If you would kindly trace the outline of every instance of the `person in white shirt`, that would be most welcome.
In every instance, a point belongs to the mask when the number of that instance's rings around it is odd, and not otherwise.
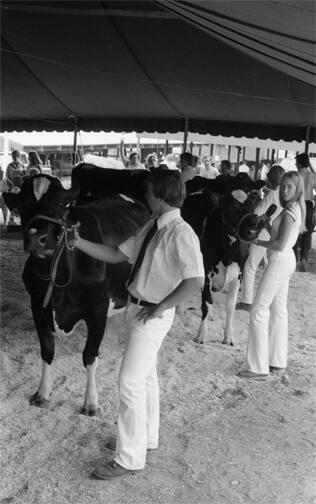
[[[275,218],[272,224],[270,240],[255,239],[255,244],[268,249],[268,265],[262,276],[250,315],[250,320],[246,358],[248,368],[239,372],[239,377],[263,380],[268,379],[269,373],[281,372],[287,367],[288,329],[288,323],[287,300],[290,277],[295,272],[296,262],[293,248],[305,219],[305,207],[303,181],[296,171],[291,171],[284,174],[280,183],[280,202],[283,209],[279,216]]]
[[[128,157],[125,156],[124,149],[124,140],[121,140],[120,147],[120,155],[125,168],[130,169],[146,169],[144,164],[141,163],[141,161],[140,156],[138,152],[134,151],[131,152]]]
[[[245,173],[249,174],[249,167],[246,160],[243,160],[242,164],[240,164],[238,171],[240,173]]]
[[[266,182],[267,180],[267,176],[270,169],[270,164],[269,160],[262,160],[260,164],[261,164],[260,171],[260,179]]]
[[[310,162],[308,154],[304,153],[296,155],[296,166],[300,175],[303,179],[305,196],[306,212],[305,230],[300,235],[294,248],[297,260],[300,260],[300,271],[306,272],[307,268],[308,258],[312,243],[312,234],[316,224],[315,201],[313,192],[316,188],[316,174],[314,169]],[[300,249],[300,253],[298,258],[298,249]]]
[[[100,463],[92,474],[99,479],[111,479],[144,469],[147,449],[157,449],[159,439],[159,390],[156,365],[158,351],[173,322],[175,308],[196,291],[202,289],[204,282],[204,269],[199,240],[190,225],[182,219],[180,212],[186,193],[184,182],[178,170],[160,170],[159,168],[149,174],[146,197],[149,208],[153,211],[153,217],[140,231],[137,236],[133,236],[116,248],[90,242],[79,237],[75,241],[75,246],[92,257],[111,263],[127,261],[134,264],[127,286],[129,293],[129,300],[126,312],[128,339],[124,353],[119,376],[119,400],[118,431],[115,446],[115,455],[112,461]]]
[[[250,310],[252,304],[256,271],[261,261],[264,257],[266,253],[266,248],[252,243],[249,250],[249,254],[244,267],[241,288],[242,295],[241,300],[236,306],[236,309]],[[265,196],[256,207],[255,212],[258,215],[263,215],[272,204],[276,205],[276,209],[271,218],[271,223],[281,213],[282,209],[279,198],[279,186],[281,179],[285,172],[285,170],[280,165],[273,165],[267,175],[267,184],[268,190]],[[270,236],[269,232],[264,228],[259,235],[259,239],[264,240],[268,240]]]
[[[219,173],[218,169],[213,166],[212,166],[211,162],[210,157],[206,156],[202,158],[202,167],[200,171],[200,176],[201,176],[208,179],[215,179],[219,174]]]

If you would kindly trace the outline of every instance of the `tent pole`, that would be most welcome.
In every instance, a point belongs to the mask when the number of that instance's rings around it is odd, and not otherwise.
[[[309,146],[310,137],[310,133],[311,127],[309,126],[306,127],[305,142],[305,153],[308,154]]]
[[[74,116],[73,118],[74,120],[74,132],[73,149],[73,153],[72,158],[73,165],[75,165],[77,160],[77,143],[78,125],[78,118]]]
[[[188,131],[189,121],[188,117],[185,117],[185,127],[184,131],[183,146],[183,152],[186,152],[187,147]]]
[[[257,180],[258,176],[260,160],[260,147],[258,148],[256,148],[256,158],[255,175],[254,180]]]
[[[168,154],[168,150],[169,144],[168,143],[168,139],[166,139],[165,146],[165,156],[169,155]]]

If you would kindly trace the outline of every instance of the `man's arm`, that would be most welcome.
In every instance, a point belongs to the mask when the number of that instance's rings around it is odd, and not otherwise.
[[[118,263],[126,261],[127,257],[116,247],[92,242],[82,238],[78,236],[74,243],[75,247],[95,259],[110,263]]]
[[[144,321],[144,324],[148,320],[155,318],[159,318],[165,310],[169,309],[181,304],[193,294],[199,292],[203,287],[205,281],[204,277],[193,277],[184,280],[163,300],[158,304],[153,306],[145,307],[137,314],[137,318]]]

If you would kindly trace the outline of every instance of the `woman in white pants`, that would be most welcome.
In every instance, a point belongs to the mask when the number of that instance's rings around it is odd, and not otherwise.
[[[251,307],[253,300],[254,287],[256,271],[261,261],[264,257],[266,253],[266,248],[255,244],[251,244],[248,257],[244,267],[241,288],[241,301],[236,305],[236,309],[249,310]],[[273,204],[277,207],[271,218],[271,225],[275,218],[281,213],[282,209],[279,197],[279,186],[281,178],[284,175],[285,171],[280,165],[273,165],[267,175],[267,182],[266,184],[268,191],[262,201],[256,207],[255,212],[257,215],[261,215],[265,214],[268,208]],[[267,229],[263,229],[259,235],[259,239],[264,241],[269,240],[270,235]]]
[[[302,225],[305,221],[305,207],[303,181],[297,172],[292,171],[287,173],[282,177],[280,185],[280,202],[283,209],[279,216],[273,221],[270,241],[256,240],[256,244],[268,249],[268,265],[263,274],[250,315],[250,323],[247,350],[247,369],[240,372],[239,376],[244,378],[265,379],[269,376],[269,372],[277,371],[287,367],[288,328],[287,297],[290,277],[294,273],[296,265],[295,255],[292,248],[296,241]]]

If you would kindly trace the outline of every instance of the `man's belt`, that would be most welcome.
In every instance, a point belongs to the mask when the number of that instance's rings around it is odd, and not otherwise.
[[[130,294],[130,299],[132,303],[145,307],[153,306],[156,304],[144,300],[138,299],[131,295]]]

